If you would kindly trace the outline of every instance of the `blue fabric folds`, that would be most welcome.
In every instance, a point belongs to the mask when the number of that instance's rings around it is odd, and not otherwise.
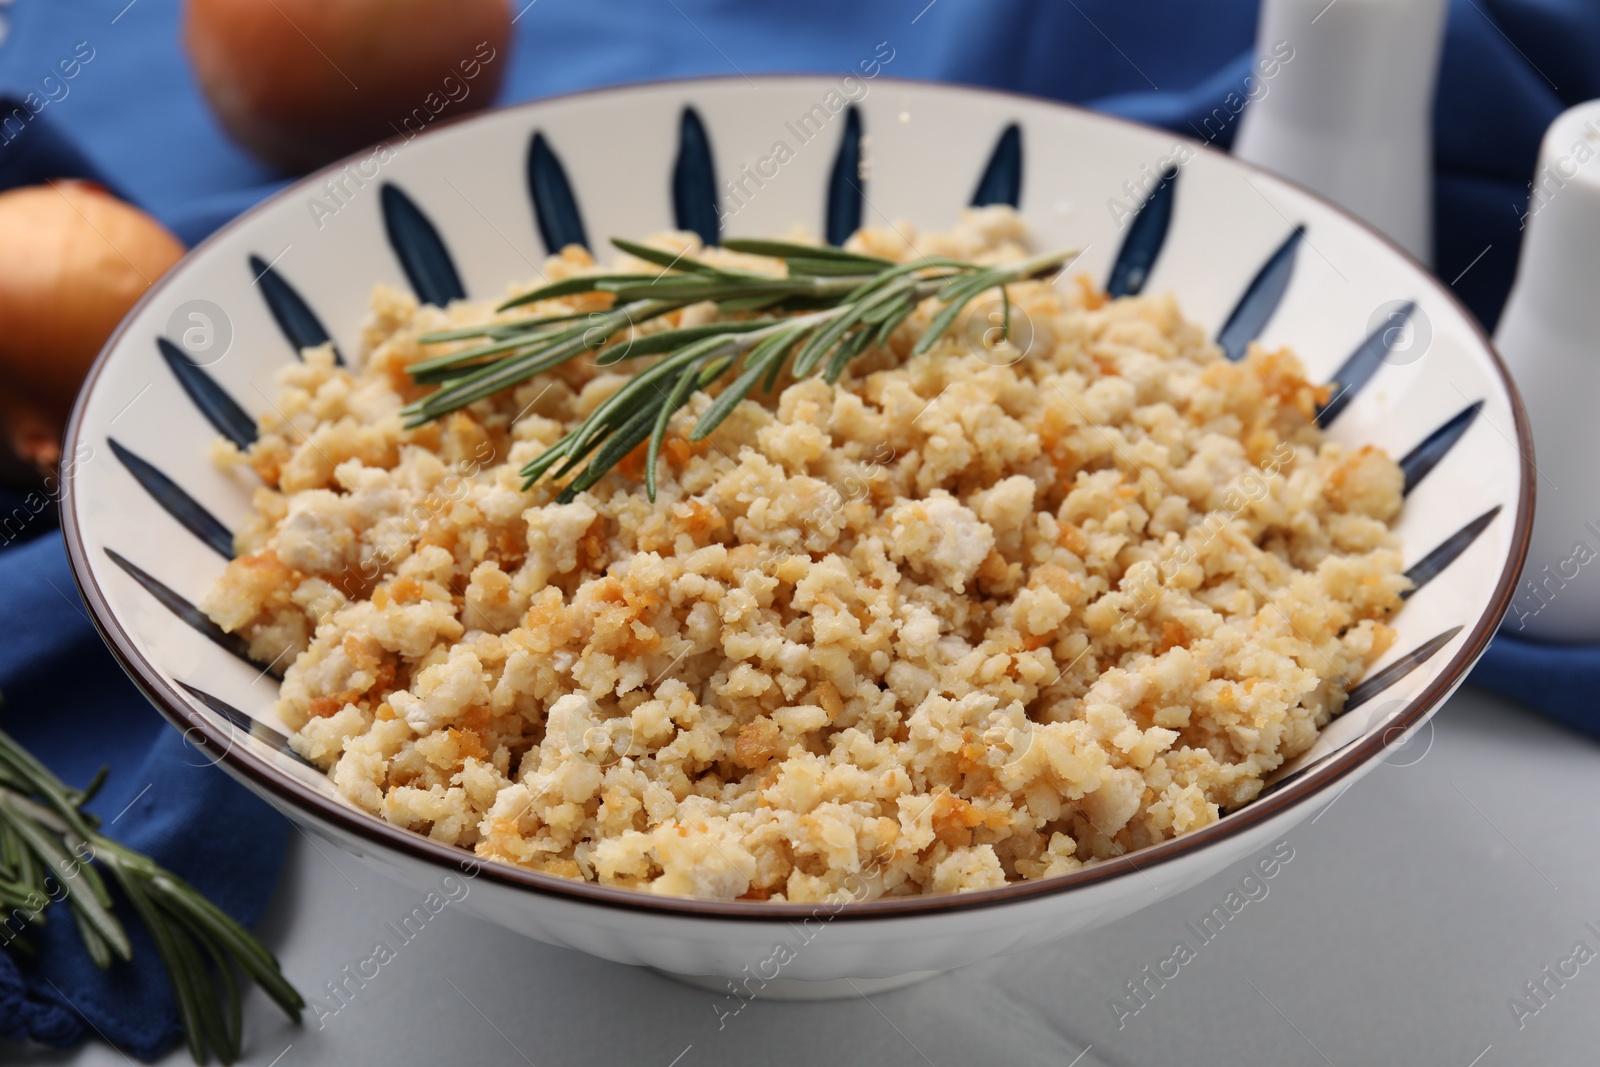
[[[289,827],[286,818],[211,765],[212,759],[166,726],[109,655],[80,602],[60,540],[47,515],[40,514],[36,537],[19,537],[0,552],[0,724],[71,784],[84,785],[103,763],[113,768],[101,795],[90,805],[112,836],[149,855],[190,882],[236,919],[250,926],[259,918],[277,881]],[[66,1046],[97,1030],[125,1052],[148,1060],[166,1051],[180,1035],[176,1009],[158,953],[129,908],[118,908],[134,945],[134,960],[102,972],[89,960],[64,909],[52,907],[25,933],[36,951],[30,960],[0,950],[0,1037]],[[0,502],[9,515],[29,507],[13,495]]]

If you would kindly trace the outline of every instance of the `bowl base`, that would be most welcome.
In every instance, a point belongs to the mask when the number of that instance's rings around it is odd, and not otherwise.
[[[785,1001],[816,1001],[848,998],[895,990],[912,985],[945,972],[941,970],[921,970],[883,978],[845,978],[826,980],[773,979],[764,984],[754,999]],[[720,994],[728,994],[732,989],[732,979],[716,975],[687,975],[653,968],[649,969],[662,976],[691,986]]]

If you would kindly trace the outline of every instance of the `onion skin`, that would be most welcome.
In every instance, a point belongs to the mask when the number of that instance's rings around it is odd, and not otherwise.
[[[7,405],[13,435],[18,412],[42,413],[62,426],[91,363],[123,317],[153,283],[184,255],[184,246],[150,216],[87,181],[55,181],[48,185],[17,188],[0,194],[0,324],[0,388],[13,396]],[[29,435],[37,439],[37,425]]]
[[[508,0],[186,0],[183,38],[203,91],[228,133],[263,161],[293,173],[311,169],[367,146],[488,105],[498,92],[506,67],[512,25]]]
[[[0,380],[0,484],[23,488],[34,488],[55,473],[61,458],[62,422],[54,413],[44,409],[8,381]],[[0,546],[6,542],[0,530]]]

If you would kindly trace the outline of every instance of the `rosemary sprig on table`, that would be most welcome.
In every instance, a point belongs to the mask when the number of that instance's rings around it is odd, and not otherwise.
[[[163,959],[173,987],[190,1052],[197,1063],[206,1063],[209,1050],[227,1064],[240,1057],[242,1021],[239,974],[259,985],[297,1023],[305,1001],[283,975],[275,958],[246,930],[181,879],[149,859],[98,832],[98,820],[83,809],[105,778],[104,768],[87,788],[77,791],[65,785],[7,734],[0,730],[0,905],[4,910],[0,946],[28,953],[27,929],[45,923],[52,903],[64,903],[92,960],[103,969],[133,957],[126,930],[113,912],[106,876],[114,882],[142,920]]]
[[[588,293],[608,294],[613,303],[607,310],[542,317],[434,333],[419,338],[425,344],[481,339],[479,344],[411,365],[413,380],[440,387],[402,409],[408,427],[417,427],[591,351],[601,366],[651,356],[663,357],[635,374],[573,430],[522,469],[526,489],[548,473],[564,478],[587,458],[587,465],[565,486],[558,499],[565,503],[593,485],[639,444],[648,440],[645,468],[646,493],[655,501],[659,455],[671,417],[699,390],[738,370],[690,431],[691,441],[704,440],[758,385],[770,392],[786,367],[796,379],[818,372],[831,384],[868,345],[884,343],[928,297],[943,304],[913,350],[925,353],[947,332],[970,301],[987,290],[999,289],[1003,305],[1002,338],[1008,335],[1011,316],[1007,285],[1055,272],[1076,255],[1068,250],[989,267],[937,256],[901,263],[839,249],[765,240],[728,239],[723,248],[783,260],[788,276],[776,276],[714,265],[614,237],[620,250],[664,269],[659,274],[590,274],[567,279],[527,292],[503,304],[500,311],[543,300]],[[710,323],[618,338],[623,331],[690,305],[710,301],[720,314]]]

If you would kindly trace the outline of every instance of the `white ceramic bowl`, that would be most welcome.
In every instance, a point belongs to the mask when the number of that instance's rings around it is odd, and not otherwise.
[[[1019,200],[1040,247],[1083,247],[1078,267],[1123,289],[1176,292],[1185,311],[1236,349],[1249,337],[1293,347],[1317,377],[1344,382],[1329,430],[1338,441],[1378,444],[1405,460],[1414,482],[1397,528],[1421,586],[1397,617],[1398,642],[1313,749],[1253,803],[1192,834],[1057,878],[967,894],[814,906],[663,898],[565,880],[494,863],[477,869],[465,907],[526,936],[684,975],[737,975],[767,993],[795,980],[892,979],[997,955],[1115,919],[1201,880],[1270,843],[1383,758],[1386,746],[1416,728],[1461,681],[1505,611],[1526,548],[1533,492],[1527,420],[1488,341],[1444,286],[1374,233],[1311,194],[1191,141],[1054,103],[943,85],[811,77],[733,78],[640,85],[552,99],[442,126],[396,148],[364,154],[300,182],[221,229],[161,280],[124,322],[94,367],[69,431],[65,531],[78,583],[113,651],[159,709],[239,779],[304,825],[399,878],[428,887],[469,860],[468,854],[389,825],[339,799],[323,776],[288,754],[272,709],[277,681],[193,610],[231,551],[227,531],[248,513],[249,487],[211,466],[207,448],[219,431],[245,437],[272,394],[273,370],[327,334],[354,357],[371,284],[412,285],[422,296],[491,295],[532,274],[549,246],[575,236],[642,235],[678,224],[704,231],[722,223],[727,234],[772,235],[798,223],[837,237],[860,220],[948,228],[968,201]]]

